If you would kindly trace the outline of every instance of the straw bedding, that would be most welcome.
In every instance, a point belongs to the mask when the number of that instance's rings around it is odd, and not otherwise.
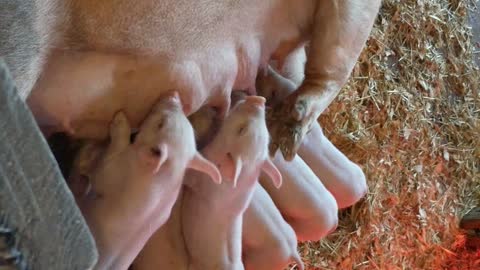
[[[320,120],[326,134],[347,156],[362,166],[367,176],[370,190],[365,199],[350,209],[341,212],[339,229],[323,241],[303,244],[300,248],[308,269],[480,269],[480,251],[470,250],[465,247],[465,235],[457,227],[462,214],[480,203],[480,106],[479,89],[480,73],[473,59],[476,48],[472,41],[472,33],[468,20],[469,10],[476,8],[474,0],[384,0],[372,34],[348,84]]]

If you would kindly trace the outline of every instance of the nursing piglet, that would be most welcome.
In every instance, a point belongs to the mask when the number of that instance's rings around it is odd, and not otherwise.
[[[183,230],[190,262],[189,269],[196,269],[239,270],[244,269],[242,261],[242,215],[249,204],[261,170],[271,177],[275,187],[280,187],[283,178],[268,157],[268,149],[269,137],[265,121],[265,99],[261,97],[246,97],[244,101],[239,101],[227,116],[215,138],[202,151],[206,157],[217,165],[224,179],[231,180],[218,186],[197,178],[204,178],[198,174],[189,174],[186,183],[182,219]]]
[[[297,250],[297,239],[294,231],[290,225],[286,222],[270,197],[261,185],[257,183],[249,206],[245,212],[243,218],[243,232],[242,236],[243,262],[246,270],[282,270],[292,261],[297,264],[298,269],[303,270],[304,266]]]
[[[132,265],[131,270],[161,270],[165,269],[180,270],[188,270],[188,263],[189,263],[182,230],[181,216],[183,197],[183,193],[181,191],[173,208],[170,216],[166,223],[156,231],[148,241],[135,260]]]
[[[151,270],[166,269],[185,270],[188,268],[189,262],[186,250],[182,228],[181,211],[183,203],[183,192],[181,192],[178,197],[168,221],[154,233],[135,260],[132,266],[132,270]],[[201,149],[212,140],[217,131],[218,127],[222,123],[215,110],[209,106],[204,106],[198,111],[188,117],[194,129],[198,149]]]
[[[361,168],[356,164],[351,161],[341,152],[325,137],[319,124],[314,122],[309,133],[306,135],[304,140],[298,151],[300,156],[336,199],[339,208],[345,208],[351,206],[364,197],[368,189],[365,176]],[[257,78],[257,89],[262,96],[266,97],[269,103],[274,104],[279,102],[290,93],[296,89],[295,83],[283,77],[269,67],[268,72],[264,77],[262,73]],[[299,54],[296,59],[291,59],[291,66],[295,69],[302,68],[298,63],[304,63],[303,55]],[[297,75],[301,70],[295,71],[289,71]]]
[[[128,121],[123,113],[117,113],[110,127],[110,141],[107,148],[95,159],[90,170],[82,173],[91,182],[91,191],[78,201],[97,243],[99,259],[96,269],[127,269],[150,237],[160,226],[164,224],[169,216],[183,182],[185,169],[191,168],[205,173],[217,183],[221,183],[221,177],[217,168],[198,153],[195,144],[193,130],[184,113],[177,92],[172,92],[157,103],[143,122],[133,144],[129,142],[131,132]]]

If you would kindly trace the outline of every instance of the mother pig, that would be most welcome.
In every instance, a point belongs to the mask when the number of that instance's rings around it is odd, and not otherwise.
[[[41,126],[52,131],[67,131],[76,137],[91,138],[106,137],[109,122],[117,110],[124,110],[135,127],[143,119],[157,98],[168,90],[178,90],[187,116],[206,104],[216,107],[222,115],[229,109],[231,88],[242,89],[255,93],[255,78],[258,70],[265,68],[268,61],[274,60],[281,65],[286,57],[296,49],[310,42],[306,65],[305,79],[299,88],[270,113],[269,126],[273,141],[272,153],[279,146],[287,160],[292,158],[311,124],[336,96],[348,77],[370,32],[380,4],[380,0],[296,0],[203,0],[199,1],[177,0],[124,0],[108,1],[86,0],[69,0],[68,5],[68,18],[66,28],[60,41],[54,45],[41,76],[30,98],[30,105]]]

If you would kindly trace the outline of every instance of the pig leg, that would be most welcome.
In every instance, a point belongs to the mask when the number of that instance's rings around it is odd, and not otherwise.
[[[272,156],[279,148],[287,161],[293,159],[305,136],[319,116],[334,99],[348,78],[365,43],[370,33],[380,5],[381,0],[372,0],[362,1],[348,0],[342,1],[328,0],[326,1],[317,1],[311,42],[307,57],[305,79],[297,90],[287,97],[285,101],[274,108],[267,115],[268,125],[272,138],[270,150]]]
[[[135,260],[132,266],[132,270],[153,270],[164,269],[187,270],[188,266],[188,258],[181,228],[181,214],[183,193],[180,193],[167,222],[153,234]]]
[[[266,191],[257,182],[254,192],[251,203],[244,214],[242,239],[243,245],[243,261],[246,270],[254,270],[258,269],[267,270],[274,270],[283,269],[292,261],[296,262],[299,269],[303,269],[303,264],[297,250],[297,241],[295,233],[289,224],[285,221]]]
[[[315,123],[311,131],[306,137],[299,150],[299,154],[321,180],[324,185],[332,194],[335,198],[339,208],[345,208],[351,206],[364,197],[368,189],[365,176],[361,168],[356,164],[351,161],[332,144],[324,135],[318,123]]]
[[[283,176],[283,183],[281,188],[277,189],[266,179],[261,175],[260,182],[266,190],[286,220],[293,228],[299,241],[315,241],[319,240],[335,229],[338,223],[338,207],[335,199],[329,191],[324,187],[322,183],[300,157],[295,156],[293,160],[289,162],[285,161],[279,152],[272,160]]]
[[[307,134],[298,151],[299,155],[313,171],[335,198],[339,207],[343,208],[351,206],[363,197],[366,193],[368,188],[365,175],[359,166],[351,161],[342,153],[325,137],[319,124],[315,121],[312,125],[311,132]],[[271,68],[269,68],[266,76],[259,76],[257,79],[257,86],[261,94],[271,103],[276,104],[287,95],[295,90],[295,84],[289,80],[284,78]]]
[[[279,73],[285,78],[291,81],[298,87],[303,82],[305,75],[306,51],[305,46],[300,46],[288,55],[283,62],[281,66],[274,66],[275,70]]]
[[[110,177],[103,177],[100,179],[96,179],[97,177],[90,178],[93,193],[100,196],[95,198],[86,196],[79,198],[78,203],[82,211],[95,238],[99,254],[99,258],[95,269],[105,269],[109,265],[114,265],[118,266],[123,263],[115,263],[115,258],[121,258],[120,253],[122,253],[128,241],[119,237],[118,228],[118,219],[114,218],[112,222],[108,218],[122,216],[113,214],[115,212],[111,206],[111,201],[106,194],[108,190],[111,193],[110,187],[120,186],[124,183],[115,183],[120,179],[110,179]],[[100,167],[104,166],[103,162],[110,159],[114,153],[121,152],[128,144],[130,139],[129,132],[125,133],[129,128],[128,122],[122,112],[115,116],[110,126],[110,133],[111,141],[98,163]],[[85,166],[89,167],[88,163],[92,162],[88,160]],[[93,168],[94,171],[99,168]],[[122,202],[115,201],[118,204]]]

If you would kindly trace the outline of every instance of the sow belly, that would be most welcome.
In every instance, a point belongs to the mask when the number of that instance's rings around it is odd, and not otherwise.
[[[256,72],[271,58],[281,58],[297,45],[311,9],[308,5],[284,0],[242,1],[205,0],[201,1],[172,0],[108,1],[72,0],[71,19],[62,50],[56,49],[48,58],[47,65],[29,98],[29,104],[42,128],[51,132],[65,131],[78,138],[105,138],[108,130],[108,124],[116,111],[124,110],[134,128],[138,126],[156,100],[169,90],[178,90],[187,116],[204,105],[209,104],[224,112],[229,109],[231,88],[254,91]]]
[[[186,59],[173,59],[165,57],[153,56],[148,57],[122,54],[108,54],[91,51],[83,52],[59,52],[52,55],[45,70],[28,99],[29,105],[42,129],[51,132],[65,131],[76,138],[103,138],[107,136],[108,126],[115,113],[120,110],[124,111],[131,122],[133,127],[137,127],[148,113],[154,103],[170,90],[178,90],[185,113],[190,114],[206,103],[221,108],[227,106],[229,92],[238,76],[236,55],[233,50],[224,49],[217,51],[224,56],[212,62],[198,60],[193,57]],[[254,74],[242,79],[249,84],[254,84]],[[252,68],[258,67],[257,62]]]

